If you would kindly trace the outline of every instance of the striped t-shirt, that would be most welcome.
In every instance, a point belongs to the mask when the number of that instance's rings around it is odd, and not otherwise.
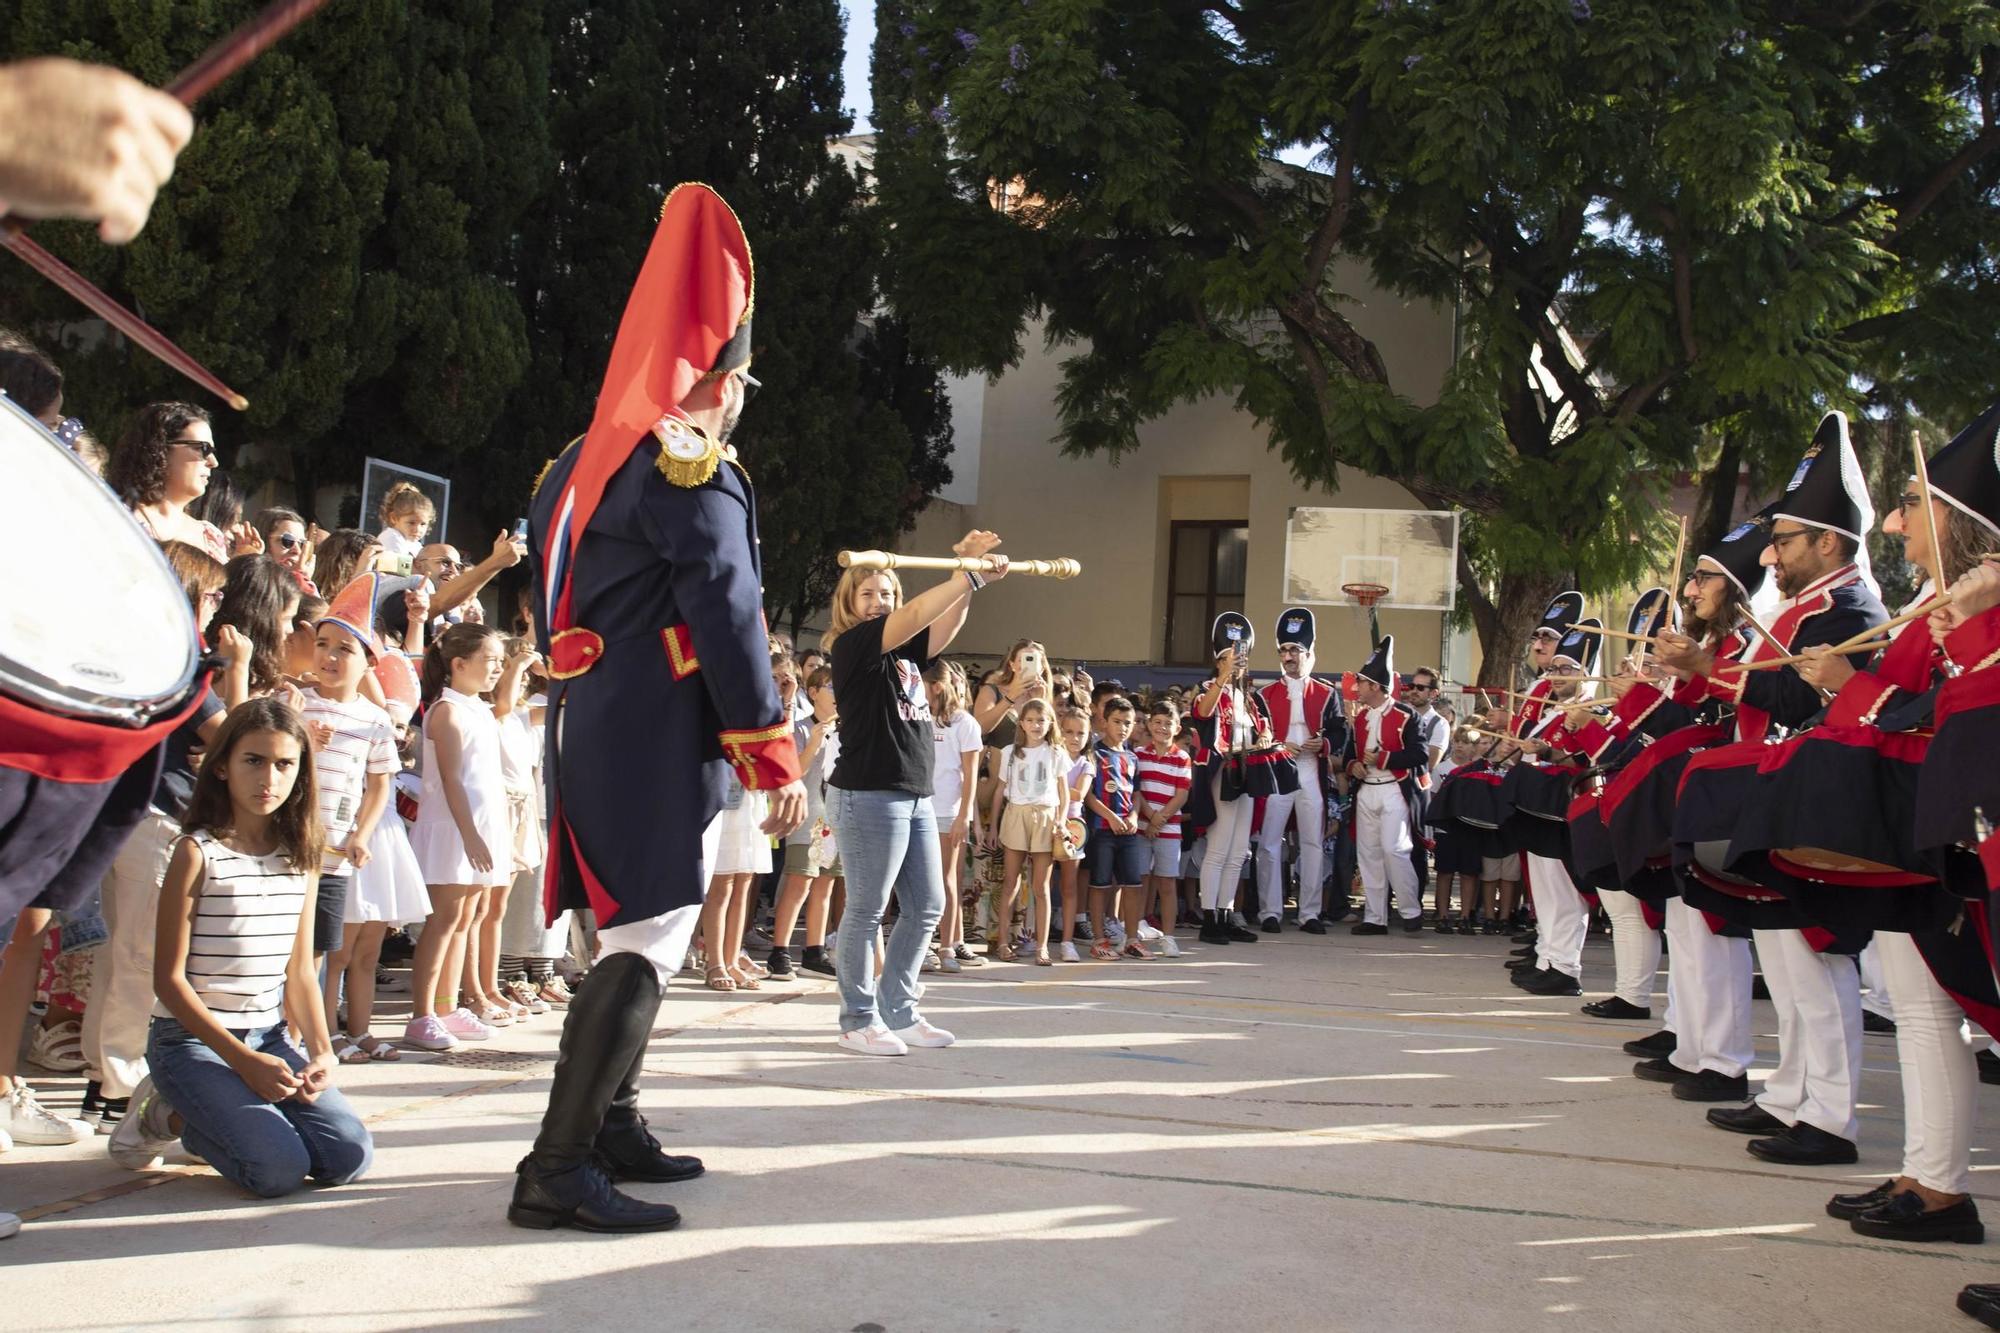
[[[1147,807],[1161,809],[1191,789],[1192,780],[1192,760],[1180,746],[1171,746],[1162,754],[1148,747],[1137,750],[1139,796]],[[1157,838],[1181,840],[1183,813],[1178,810],[1160,829]]]
[[[322,743],[316,737],[313,750],[321,823],[326,848],[321,867],[323,874],[350,875],[354,869],[337,849],[346,843],[358,819],[367,775],[398,772],[401,767],[393,725],[387,713],[370,701],[358,696],[346,702],[331,700],[310,687],[304,693],[302,715],[310,730],[316,722],[330,728],[331,736]]]
[[[289,868],[283,851],[257,857],[233,851],[207,831],[188,834],[205,858],[204,874],[196,888],[185,975],[192,989],[223,1027],[240,1032],[267,1027],[282,1021],[287,962],[292,953],[305,900],[306,874]],[[157,1000],[152,1010],[155,1017],[174,1016]]]

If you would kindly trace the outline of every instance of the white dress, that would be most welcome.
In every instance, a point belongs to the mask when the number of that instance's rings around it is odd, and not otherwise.
[[[411,847],[405,823],[392,804],[379,821],[369,843],[370,861],[355,871],[344,915],[347,925],[382,921],[392,927],[426,919],[431,909],[425,878]]]
[[[427,718],[423,743],[423,786],[417,819],[409,834],[410,844],[426,884],[499,886],[512,883],[512,833],[502,767],[500,725],[486,702],[446,687]],[[451,708],[464,736],[461,778],[473,822],[493,861],[485,873],[473,869],[446,799],[441,770],[428,722],[442,706]]]
[[[768,793],[744,790],[731,770],[724,808],[717,815],[718,843],[717,862],[710,875],[768,874],[772,868],[771,841],[760,827],[769,814]],[[734,806],[727,804],[731,796],[737,800]]]

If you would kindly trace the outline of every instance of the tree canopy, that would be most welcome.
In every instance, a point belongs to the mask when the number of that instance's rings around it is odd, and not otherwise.
[[[893,229],[886,287],[892,306],[951,368],[994,371],[1017,360],[1032,320],[1069,349],[1060,396],[1065,447],[1080,452],[1134,449],[1139,424],[1204,394],[1227,395],[1262,422],[1300,480],[1337,487],[1343,467],[1398,480],[1426,505],[1465,511],[1459,592],[1499,677],[1547,593],[1566,582],[1605,593],[1669,559],[1663,499],[1678,475],[1705,469],[1711,479],[1699,537],[1719,535],[1743,465],[1761,485],[1794,463],[1824,407],[1905,408],[1958,420],[1990,397],[2000,182],[2000,19],[1990,4],[1688,0],[1593,6],[1587,1],[1233,0],[1163,6],[1128,0],[884,0],[876,59],[879,195]],[[1462,348],[1435,401],[1420,403],[1354,322],[1355,300],[1332,281],[1338,256],[1356,258],[1387,293],[1451,305]],[[1276,155],[1297,144],[1320,146],[1313,171],[1283,167]]]

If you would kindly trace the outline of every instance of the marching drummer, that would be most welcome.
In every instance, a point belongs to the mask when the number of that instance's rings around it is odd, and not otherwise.
[[[1296,814],[1298,833],[1298,922],[1306,933],[1325,934],[1325,925],[1320,919],[1323,892],[1326,783],[1322,773],[1323,757],[1343,741],[1347,727],[1336,690],[1313,675],[1316,622],[1311,609],[1293,606],[1278,617],[1277,646],[1283,675],[1258,692],[1271,719],[1271,734],[1297,763],[1299,789],[1267,797],[1257,843],[1257,877],[1259,885],[1261,929],[1274,934],[1282,928],[1284,832]]]
[[[1387,935],[1387,914],[1392,888],[1404,930],[1413,932],[1421,927],[1421,902],[1412,858],[1416,835],[1413,826],[1418,777],[1425,772],[1427,760],[1421,725],[1412,708],[1392,697],[1397,678],[1393,666],[1393,635],[1386,634],[1356,675],[1358,710],[1341,756],[1342,769],[1355,785],[1354,812],[1357,857],[1365,898],[1364,919],[1350,931],[1356,935]]]

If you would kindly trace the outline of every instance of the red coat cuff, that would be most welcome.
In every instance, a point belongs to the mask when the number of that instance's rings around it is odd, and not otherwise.
[[[783,722],[768,728],[753,730],[725,730],[719,736],[725,755],[746,788],[752,790],[774,790],[801,779],[802,769],[791,727]]]
[[[1898,690],[1873,672],[1857,671],[1842,687],[1828,708],[1825,724],[1833,726],[1867,725],[1881,706]]]
[[[1977,668],[2000,651],[2000,608],[1992,608],[1973,617],[1951,632],[1946,638],[1945,650],[1952,662],[1968,670]]]

